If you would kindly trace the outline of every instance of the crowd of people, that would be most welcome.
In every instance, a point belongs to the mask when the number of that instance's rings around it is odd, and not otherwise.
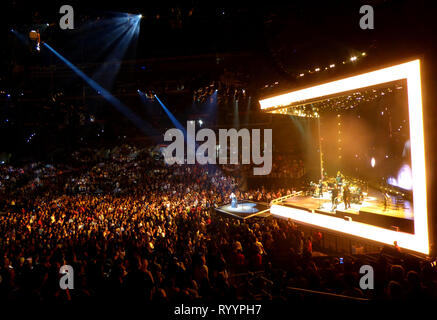
[[[274,160],[272,164],[272,168],[271,177],[276,178],[280,178],[299,179],[304,176],[306,172],[304,164],[302,159],[290,158],[290,157],[278,155]]]
[[[239,178],[226,173],[219,166],[205,165],[166,165],[156,149],[125,145],[115,149],[92,153],[88,150],[73,154],[70,163],[53,165],[35,163],[19,168],[7,165],[0,166],[2,205],[0,220],[0,301],[72,302],[79,301],[124,301],[157,302],[237,300],[288,300],[291,296],[289,286],[371,299],[384,298],[397,299],[437,297],[436,270],[428,263],[409,260],[399,256],[391,260],[384,255],[353,257],[342,263],[336,257],[314,255],[313,251],[322,252],[323,235],[319,232],[306,233],[292,221],[273,217],[259,218],[243,221],[221,215],[214,210],[218,205],[229,202],[229,195],[234,191],[238,198],[267,202],[292,192],[292,189],[238,191]],[[362,290],[359,285],[359,268],[365,263],[375,265],[375,290]],[[74,290],[64,290],[59,287],[60,269],[64,265],[72,265],[74,272]]]

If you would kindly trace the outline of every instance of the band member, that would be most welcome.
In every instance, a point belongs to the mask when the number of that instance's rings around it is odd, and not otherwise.
[[[337,186],[341,186],[343,181],[343,177],[340,171],[338,171],[337,174],[336,178],[336,182]]]
[[[383,209],[384,213],[387,209],[389,200],[389,195],[386,193],[385,192],[383,196],[384,196],[383,203],[384,207],[384,211]]]
[[[343,199],[345,207],[345,209],[347,209],[351,207],[350,200],[350,196],[351,196],[349,187],[346,183],[343,188]]]
[[[337,186],[333,186],[335,187],[331,190],[331,198],[332,206],[331,211],[333,212],[337,207],[338,200],[339,188],[338,190]]]
[[[231,207],[233,208],[237,208],[237,199],[236,195],[232,192],[230,196],[231,200]]]
[[[363,200],[363,195],[362,190],[360,186],[359,185],[357,189],[358,197],[358,203],[362,204],[361,203]]]
[[[323,180],[321,179],[319,180],[318,189],[318,195],[321,199],[323,196]]]

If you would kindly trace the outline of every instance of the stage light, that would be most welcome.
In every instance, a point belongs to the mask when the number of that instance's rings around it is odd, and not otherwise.
[[[354,222],[343,223],[340,219],[301,211],[296,209],[275,205],[270,209],[273,214],[285,216],[301,222],[346,233],[392,245],[395,240],[401,247],[429,255],[429,235],[426,179],[422,100],[420,65],[419,59],[358,75],[291,92],[259,101],[262,110],[275,111],[287,107],[293,107],[293,104],[300,104],[304,101],[391,82],[406,79],[410,130],[414,220],[414,234],[403,233]]]
[[[38,36],[37,32],[35,30],[31,30],[29,33],[29,38],[32,40],[37,40]]]
[[[328,67],[333,68],[335,67],[335,64],[332,64]]]
[[[357,58],[356,56],[352,56],[350,59],[350,61],[354,61],[358,59]]]
[[[143,16],[144,15],[140,14],[138,16],[139,19],[143,18]]]
[[[320,68],[316,68],[315,70],[316,72],[320,71]]]
[[[375,165],[376,162],[374,157],[372,157],[371,160],[371,164],[372,168],[376,166]]]

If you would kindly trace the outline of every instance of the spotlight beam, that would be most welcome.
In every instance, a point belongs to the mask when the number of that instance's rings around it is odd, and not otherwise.
[[[28,37],[22,34],[14,29],[9,30],[19,39],[22,44],[26,46],[30,45],[30,42]]]
[[[175,127],[183,131],[185,137],[187,137],[187,133],[186,130],[181,124],[173,115],[168,109],[155,94],[154,96],[164,110],[171,121],[175,126]]]
[[[60,54],[49,45],[46,43],[43,45],[47,48],[57,57],[63,62],[83,80],[91,87],[95,90],[106,100],[125,116],[139,129],[144,133],[148,135],[155,134],[155,129],[151,128],[149,124],[140,118],[131,110],[115,97],[108,91],[97,83],[69,61]]]
[[[123,50],[123,54],[134,40],[135,42],[139,33],[140,19],[135,16],[124,13],[114,13],[114,16],[105,18],[97,21],[88,22],[81,28],[73,41],[86,44],[86,52],[88,61],[97,59],[105,61],[109,59],[104,56],[109,53],[109,58],[119,56],[118,51]],[[92,77],[104,87],[108,87],[100,80],[103,79],[110,84],[109,78],[113,79],[119,68],[114,69],[110,69],[106,67],[101,67],[104,69],[104,73],[108,73],[113,70],[109,77],[104,76],[99,79]],[[83,46],[74,46],[69,52],[68,57],[80,57],[83,53]],[[96,73],[100,72],[98,67]],[[125,47],[121,46],[122,43]]]
[[[92,78],[108,89],[110,89],[113,83],[113,81],[120,68],[121,64],[121,60],[126,52],[130,44],[135,37],[138,31],[139,25],[139,19],[137,19],[131,23],[129,23],[127,29],[120,35],[116,45],[111,52],[106,60],[110,62],[115,62],[115,64],[103,64],[95,73]]]

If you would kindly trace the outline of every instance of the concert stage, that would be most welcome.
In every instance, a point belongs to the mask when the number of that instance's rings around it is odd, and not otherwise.
[[[424,143],[421,84],[421,62],[417,59],[376,70],[267,97],[259,101],[261,109],[266,112],[289,117],[292,125],[299,126],[305,139],[308,167],[312,169],[315,182],[311,184],[315,194],[322,188],[354,202],[346,211],[343,202],[332,208],[331,193],[322,194],[320,198],[314,198],[309,194],[302,193],[273,200],[270,212],[274,215],[285,217],[306,224],[390,245],[396,242],[402,248],[426,254],[430,253]]]
[[[302,210],[316,214],[326,215],[346,220],[360,222],[392,230],[410,233],[414,233],[414,218],[410,203],[407,201],[399,205],[389,204],[384,206],[382,193],[374,190],[365,195],[361,203],[351,203],[351,208],[345,209],[344,203],[340,203],[333,208],[331,200],[331,192],[323,192],[323,197],[318,197],[306,195],[302,192],[282,200],[279,204],[285,206]]]
[[[248,219],[256,216],[261,217],[266,217],[270,215],[270,207],[267,203],[263,203],[255,202],[247,200],[243,200],[238,202],[236,208],[232,208],[230,204],[226,204],[214,209],[218,212],[226,214],[236,218],[243,219]]]

